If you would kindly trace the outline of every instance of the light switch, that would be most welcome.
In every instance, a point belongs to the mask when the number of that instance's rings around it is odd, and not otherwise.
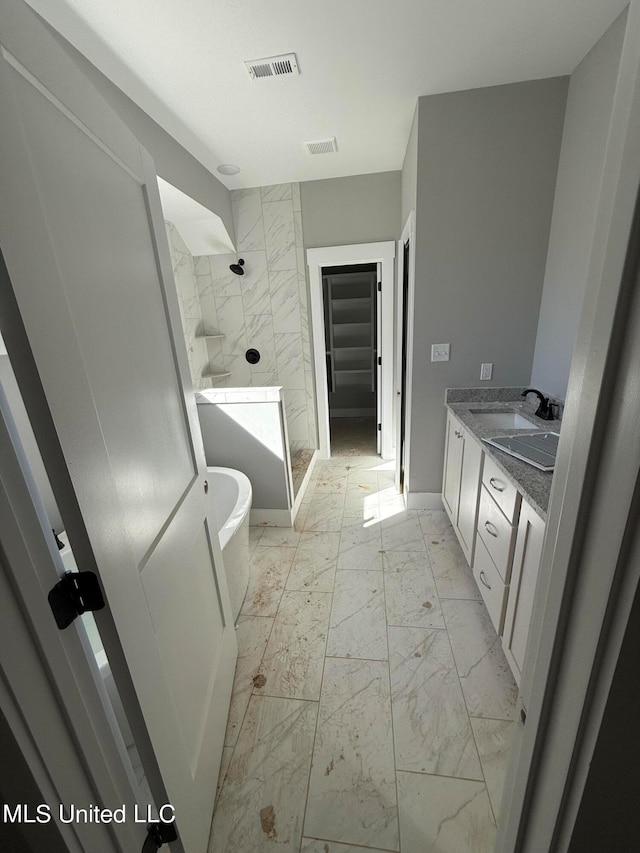
[[[431,362],[436,362],[449,361],[450,343],[445,343],[443,344],[433,344],[431,347]]]

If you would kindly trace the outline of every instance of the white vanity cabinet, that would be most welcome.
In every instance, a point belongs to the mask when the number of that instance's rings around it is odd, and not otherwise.
[[[475,559],[473,567],[473,574],[498,636],[502,633],[512,565],[513,547],[515,536],[515,527],[488,491],[484,482],[487,477],[483,477],[477,523],[477,533]],[[518,509],[520,504],[520,494],[517,498]],[[485,458],[485,463],[492,461]]]
[[[449,411],[447,420],[442,500],[469,565],[473,565],[476,523],[482,468],[483,451],[457,418]]]
[[[502,645],[516,682],[520,685],[535,595],[545,529],[545,523],[495,461],[472,436],[470,432],[452,412],[448,411],[447,418],[442,499],[497,634],[502,637]]]
[[[503,633],[502,639],[504,651],[517,683],[520,682],[533,606],[541,557],[545,528],[545,523],[524,499],[520,510]]]

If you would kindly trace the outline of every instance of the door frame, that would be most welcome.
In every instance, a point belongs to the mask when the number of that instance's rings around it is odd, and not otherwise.
[[[379,319],[382,336],[382,382],[378,391],[382,399],[382,459],[392,459],[394,454],[393,437],[393,387],[394,364],[393,351],[394,283],[394,265],[396,246],[393,241],[316,248],[307,250],[307,265],[309,270],[313,360],[316,390],[319,458],[326,459],[330,457],[330,436],[328,390],[325,350],[325,330],[322,283],[322,267],[375,263],[381,263],[382,271],[381,281],[382,315]]]
[[[57,819],[57,803],[81,805],[97,802],[113,808],[126,804],[129,816],[136,799],[124,743],[109,708],[105,689],[86,636],[72,624],[63,634],[56,626],[41,585],[42,566],[50,565],[54,582],[64,570],[51,533],[45,507],[32,474],[4,390],[0,384],[0,552],[4,556],[0,568],[2,627],[11,631],[11,642],[0,643],[0,706],[32,776],[52,814],[52,820],[70,851],[90,849],[117,853],[142,846],[147,828],[130,820],[103,828],[98,824],[60,824]],[[150,773],[145,765],[156,797],[167,802],[157,767]]]
[[[574,354],[548,514],[540,570],[521,685],[527,716],[516,718],[495,853],[564,853],[568,851],[640,576],[637,516],[640,484],[640,447],[636,438],[640,412],[637,371],[640,354],[640,36],[640,0],[631,0],[612,112],[580,326]]]
[[[405,410],[404,463],[404,477],[402,493],[406,505],[410,470],[410,430],[406,428],[411,422],[413,367],[414,314],[415,306],[415,212],[412,208],[407,219],[398,242],[397,261],[397,293],[395,317],[395,339],[396,343],[394,380],[395,384],[394,406],[394,444],[396,452],[396,462],[395,479],[396,489],[400,492],[401,446],[401,415],[403,405]],[[407,298],[407,359],[405,379],[405,397],[402,396],[402,335],[404,318],[403,302],[404,244],[409,241],[408,289]]]

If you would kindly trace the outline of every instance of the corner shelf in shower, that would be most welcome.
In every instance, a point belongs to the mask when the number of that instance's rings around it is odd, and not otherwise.
[[[226,336],[223,334],[208,334],[206,335],[197,335],[196,337],[200,339],[206,339],[204,340],[213,339],[218,339],[223,338]]]
[[[201,374],[201,378],[208,378],[212,379],[217,380],[230,376],[232,374],[229,372],[225,372],[217,373],[210,372]]]

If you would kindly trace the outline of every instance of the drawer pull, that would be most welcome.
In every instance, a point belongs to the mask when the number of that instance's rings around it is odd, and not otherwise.
[[[486,530],[492,537],[498,538],[498,533],[496,528],[491,522],[487,520],[484,524]]]
[[[491,586],[486,580],[485,576],[484,571],[480,571],[479,576],[482,583],[490,590],[491,590]]]
[[[490,485],[497,491],[502,493],[505,489],[505,485],[501,486],[497,485],[497,483],[501,482],[495,478],[491,477],[489,481]]]

